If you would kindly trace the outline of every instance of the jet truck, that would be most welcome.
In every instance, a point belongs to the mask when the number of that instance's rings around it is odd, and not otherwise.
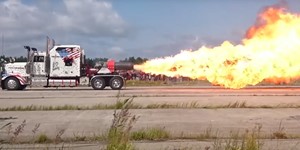
[[[11,90],[24,90],[28,86],[59,87],[91,86],[95,90],[101,90],[107,87],[109,87],[114,90],[119,90],[124,86],[125,82],[124,78],[118,73],[123,70],[133,70],[133,64],[128,62],[116,62],[113,60],[109,60],[106,62],[100,62],[93,67],[88,66],[85,60],[84,50],[78,45],[55,45],[54,39],[47,38],[47,43],[46,50],[43,52],[29,46],[23,46],[27,51],[27,62],[18,62],[2,63],[1,80],[1,85],[2,89]]]

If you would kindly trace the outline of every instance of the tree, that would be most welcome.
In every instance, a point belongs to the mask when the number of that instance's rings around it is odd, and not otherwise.
[[[18,57],[13,57],[15,58],[15,62],[27,62],[27,58],[22,56]]]
[[[149,59],[145,58],[137,57],[138,58],[132,57],[128,57],[128,58],[123,59],[125,60],[121,60],[121,62],[132,62],[134,64],[141,64],[147,61]]]

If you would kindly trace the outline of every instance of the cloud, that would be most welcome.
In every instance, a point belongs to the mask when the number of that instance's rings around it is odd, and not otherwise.
[[[5,1],[0,4],[0,23],[1,21],[0,27],[1,33],[5,35],[5,38],[9,40],[14,39],[22,39],[26,37],[31,38],[42,33],[42,31],[38,29],[44,25],[44,21],[40,21],[43,19],[43,13],[39,13],[38,9],[35,7],[23,5],[20,1],[16,0],[13,0],[9,1]]]
[[[89,0],[82,1],[76,0],[63,0],[66,8],[66,14],[60,14],[56,15],[57,17],[57,25],[67,31],[73,31],[82,34],[102,36],[119,36],[125,33],[126,28],[126,23],[122,19],[112,8],[111,4],[105,1]]]
[[[24,50],[21,48],[25,44],[31,44],[41,48],[45,47],[45,37],[48,35],[52,36],[60,43],[68,41],[79,41],[86,40],[89,38],[119,38],[126,37],[128,33],[128,25],[112,7],[111,3],[101,0],[65,0],[61,2],[53,1],[45,1],[44,3],[28,4],[19,0],[8,0],[0,2],[0,34],[2,34],[4,38],[5,55],[20,56],[19,53],[23,54]],[[53,4],[48,6],[52,7],[52,9],[49,8],[45,9],[45,5],[51,3],[60,3],[59,7]]]
[[[113,47],[111,47],[110,50],[111,51],[115,54],[120,54],[124,53],[124,51],[121,47],[115,46]]]

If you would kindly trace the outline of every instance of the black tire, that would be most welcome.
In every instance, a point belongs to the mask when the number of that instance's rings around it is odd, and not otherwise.
[[[20,85],[20,86],[19,90],[23,90],[28,86],[26,85]]]
[[[91,86],[92,86],[94,90],[103,90],[104,89],[106,85],[105,80],[101,77],[96,77],[94,78],[93,78],[91,82]]]
[[[8,90],[18,90],[20,87],[21,86],[19,80],[17,78],[13,77],[10,77],[6,79],[5,82],[5,88]]]
[[[123,79],[120,77],[114,77],[110,79],[109,85],[111,88],[111,89],[115,90],[119,90],[123,87],[124,83]]]

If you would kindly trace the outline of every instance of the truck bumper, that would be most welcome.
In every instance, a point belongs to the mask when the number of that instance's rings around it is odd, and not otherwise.
[[[1,87],[4,91],[5,88],[4,84],[4,80],[1,80]]]

